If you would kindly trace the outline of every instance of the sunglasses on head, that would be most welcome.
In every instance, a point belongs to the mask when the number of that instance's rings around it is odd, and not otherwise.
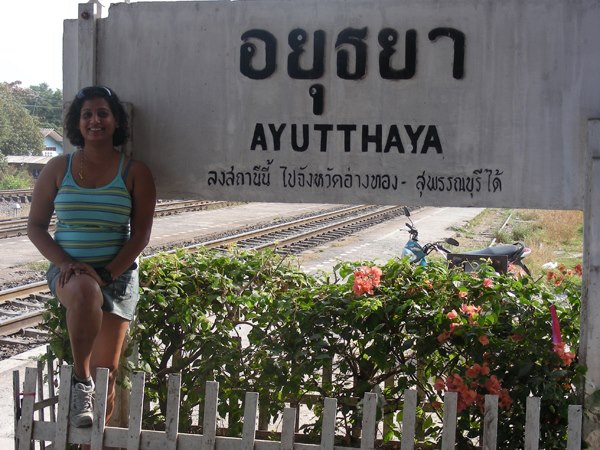
[[[89,98],[95,96],[110,97],[113,95],[111,90],[107,87],[103,86],[90,86],[82,88],[77,94],[76,97],[78,99],[84,99]]]

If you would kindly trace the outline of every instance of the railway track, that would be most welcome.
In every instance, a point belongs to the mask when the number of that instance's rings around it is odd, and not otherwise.
[[[225,249],[232,245],[248,250],[255,249],[275,248],[280,253],[299,253],[309,248],[313,248],[325,242],[337,239],[403,214],[401,207],[360,205],[347,207],[331,211],[267,226],[262,226],[250,231],[235,232],[209,240],[200,240],[184,247],[190,251],[201,248]],[[45,281],[0,291],[0,336],[12,335],[25,328],[37,326],[43,322],[43,301],[50,295]],[[18,313],[18,306],[23,306],[23,314]],[[41,303],[41,307],[37,310],[31,306]],[[2,315],[5,309],[9,310],[8,315]]]
[[[31,197],[34,189],[12,189],[10,190],[0,190],[0,199],[5,200],[3,201],[8,201],[14,198],[25,197]]]
[[[155,213],[155,217],[181,213],[188,211],[193,211],[211,209],[228,206],[233,202],[217,201],[187,200],[179,201],[168,201],[157,203]],[[24,236],[27,232],[27,218],[19,218],[17,219],[0,219],[0,239],[13,237]],[[51,220],[49,229],[53,231],[55,224],[55,216]]]

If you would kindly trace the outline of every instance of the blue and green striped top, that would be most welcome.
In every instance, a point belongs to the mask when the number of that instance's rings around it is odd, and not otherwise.
[[[72,154],[69,154],[66,174],[59,189],[54,202],[57,220],[54,239],[68,254],[78,261],[86,262],[96,268],[104,266],[110,262],[129,238],[130,230],[129,224],[132,206],[131,196],[125,184],[122,173],[125,157],[122,155],[118,171],[114,179],[107,185],[97,188],[83,188],[77,185],[72,176],[71,171]]]

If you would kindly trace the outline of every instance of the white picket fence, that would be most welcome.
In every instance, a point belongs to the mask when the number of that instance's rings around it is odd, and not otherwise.
[[[60,372],[60,386],[58,398],[54,396],[44,399],[39,368],[26,368],[24,384],[21,391],[18,371],[14,372],[13,386],[15,390],[15,450],[30,450],[37,441],[42,449],[51,441],[53,450],[64,450],[67,443],[81,444],[89,443],[92,450],[102,450],[103,446],[135,450],[351,450],[351,448],[334,445],[337,399],[325,398],[320,444],[295,443],[296,408],[284,408],[280,441],[268,441],[256,439],[259,394],[250,392],[245,395],[242,438],[236,438],[217,436],[217,410],[219,386],[217,382],[207,382],[202,435],[178,433],[178,423],[180,396],[180,376],[176,374],[169,377],[165,431],[143,430],[141,425],[144,399],[144,374],[138,371],[132,375],[132,387],[129,404],[129,428],[110,427],[105,425],[105,412],[108,377],[108,369],[98,369],[93,423],[90,428],[69,428],[68,419],[72,367],[62,366]],[[377,432],[377,393],[367,393],[364,398],[360,450],[375,449]],[[530,396],[527,400],[525,433],[522,449],[527,450],[536,450],[540,448],[540,398]],[[414,450],[417,398],[417,391],[407,390],[404,396],[401,450]],[[454,450],[456,445],[457,393],[450,392],[445,395],[441,450]],[[485,413],[481,448],[487,450],[497,450],[496,437],[498,418],[498,396],[486,395],[485,400]],[[582,406],[572,405],[569,409],[569,418],[567,450],[581,450]],[[46,416],[42,411],[49,408],[52,412]]]

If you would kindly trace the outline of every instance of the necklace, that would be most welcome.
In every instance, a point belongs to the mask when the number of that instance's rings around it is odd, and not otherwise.
[[[84,176],[84,160],[85,162],[84,152],[82,148],[81,150],[80,166],[79,169],[78,176],[81,181],[84,181],[85,177]]]

